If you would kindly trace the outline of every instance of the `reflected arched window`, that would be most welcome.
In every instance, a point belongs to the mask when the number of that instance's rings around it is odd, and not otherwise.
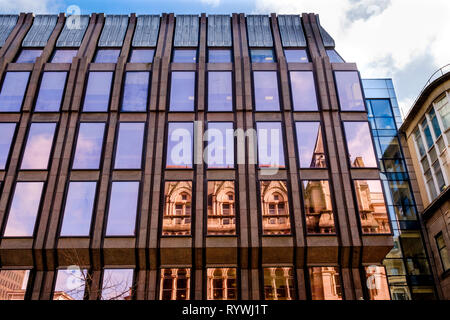
[[[295,299],[295,295],[293,279],[293,271],[291,267],[280,267],[276,268],[264,268],[264,284],[265,300],[290,300]]]
[[[208,181],[208,235],[234,235],[236,232],[235,199],[234,181]]]
[[[207,271],[208,277],[207,281],[208,291],[208,300],[234,300],[237,298],[236,293],[236,268],[208,268]]]
[[[290,228],[289,207],[286,183],[283,181],[260,181],[261,191],[261,203],[263,227],[263,233],[267,235],[282,234],[290,234]]]
[[[163,235],[189,235],[191,227],[191,204],[192,182],[188,181],[178,181],[176,182],[166,182],[165,187],[165,199],[163,223]]]
[[[190,295],[189,296],[190,284],[190,269],[184,269],[186,268],[178,269],[174,268],[172,269],[162,269],[161,272],[160,297],[161,300],[188,300]]]

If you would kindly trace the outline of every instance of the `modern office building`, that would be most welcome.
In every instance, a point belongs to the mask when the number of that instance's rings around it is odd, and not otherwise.
[[[410,155],[411,162],[408,169],[414,178],[414,182],[420,205],[418,207],[424,227],[424,232],[430,247],[431,264],[434,270],[436,283],[441,292],[442,298],[449,300],[450,296],[450,195],[449,191],[450,173],[449,153],[450,139],[450,66],[447,66],[438,70],[430,79],[419,95],[405,119],[400,129],[407,151]]]
[[[431,274],[417,216],[417,209],[402,162],[408,161],[395,144],[398,115],[397,104],[369,99],[367,108],[356,63],[346,63],[335,50],[334,39],[324,30],[316,14],[288,15],[134,15],[105,15],[78,16],[21,14],[17,16],[0,16],[0,232],[0,279],[14,272],[27,272],[27,285],[21,287],[23,298],[37,300],[60,299],[230,299],[304,300],[415,299],[439,298]]]

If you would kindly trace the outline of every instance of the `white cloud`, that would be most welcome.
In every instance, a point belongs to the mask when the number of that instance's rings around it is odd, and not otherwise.
[[[31,12],[40,14],[57,12],[61,10],[64,11],[63,4],[63,0],[0,0],[0,12],[4,14],[10,13]]]
[[[415,73],[413,78],[407,79],[414,88],[414,94],[397,91],[401,105],[405,110],[411,106],[406,104],[412,102],[425,83],[432,71],[450,62],[450,43],[449,39],[450,29],[450,0],[435,0],[431,1],[415,0],[404,1],[400,0],[344,0],[338,2],[334,0],[256,0],[256,11],[261,12],[294,13],[313,12],[320,15],[322,25],[331,35],[335,39],[338,52],[349,62],[356,62],[363,77],[392,77],[395,83],[406,79],[396,79],[396,74],[404,70],[408,66],[424,71]],[[427,62],[429,71],[414,65],[414,61],[422,61],[425,54],[432,60]]]
[[[221,4],[221,0],[200,0],[201,3],[215,7],[219,6]]]

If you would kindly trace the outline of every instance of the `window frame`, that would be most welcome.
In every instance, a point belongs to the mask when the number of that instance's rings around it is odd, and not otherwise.
[[[322,109],[320,99],[317,88],[318,88],[317,83],[317,79],[313,70],[289,70],[287,71],[288,75],[288,82],[290,94],[290,99],[292,107],[292,112],[320,112]],[[317,108],[316,109],[312,109],[296,110],[295,103],[293,86],[292,79],[292,74],[295,73],[310,73],[312,76],[312,82],[314,89],[314,95],[316,103]]]
[[[105,209],[104,221],[105,221],[103,230],[102,231],[102,236],[104,239],[109,238],[136,238],[138,235],[138,228],[141,215],[141,210],[142,202],[141,204],[142,197],[143,183],[139,180],[135,180],[129,179],[123,180],[111,179],[108,184],[107,199]],[[138,185],[136,204],[135,221],[134,225],[135,229],[134,234],[108,235],[107,232],[108,224],[110,216],[111,200],[113,183],[115,182],[125,182],[123,183],[130,182],[137,183]]]
[[[130,171],[141,170],[144,168],[145,160],[145,154],[147,138],[147,121],[139,121],[135,120],[131,121],[122,121],[118,120],[116,124],[115,135],[114,141],[112,163],[111,167],[113,171]],[[138,168],[116,168],[116,159],[118,154],[119,148],[118,150],[119,144],[120,126],[122,123],[127,124],[143,124],[142,140],[142,144],[140,156],[141,160]]]
[[[169,70],[168,81],[168,93],[166,99],[166,111],[170,113],[193,113],[197,112],[198,96],[197,90],[198,88],[198,75],[196,70],[171,70],[170,72]],[[183,72],[192,73],[194,74],[194,86],[193,90],[194,98],[192,108],[192,110],[171,110],[172,96],[173,74],[174,72],[179,73]]]
[[[56,143],[59,131],[59,127],[60,123],[51,121],[44,121],[40,120],[35,122],[33,121],[28,124],[24,141],[21,151],[18,163],[18,170],[21,171],[31,172],[36,171],[49,171],[52,163],[53,158],[53,154],[56,147]],[[52,140],[50,149],[49,151],[48,160],[45,168],[32,169],[28,169],[22,168],[22,165],[28,143],[28,140],[30,136],[30,132],[32,124],[55,124],[55,127]]]
[[[338,106],[339,108],[338,112],[360,113],[364,113],[368,114],[368,111],[366,103],[366,99],[364,91],[364,87],[362,81],[360,72],[355,70],[334,70],[333,73],[333,78],[335,85],[336,94]],[[359,81],[358,82],[360,87],[362,104],[363,105],[363,109],[359,110],[343,110],[342,107],[339,92],[339,88],[337,79],[336,74],[337,72],[344,73],[344,72],[349,73],[356,73],[357,76]]]
[[[24,238],[28,239],[35,238],[39,225],[43,207],[47,184],[47,181],[43,181],[41,180],[39,181],[27,179],[25,180],[15,181],[12,186],[6,209],[4,218],[3,227],[0,231],[0,238],[11,239],[19,239]],[[41,194],[37,208],[37,211],[34,224],[32,235],[26,236],[5,236],[5,234],[10,216],[10,213],[18,183],[29,183],[31,182],[38,182],[42,183],[42,187]],[[2,185],[3,188],[3,182]]]
[[[372,169],[376,169],[381,170],[379,160],[377,156],[377,151],[375,146],[375,142],[370,123],[368,120],[342,120],[340,121],[341,125],[342,133],[344,139],[343,141],[345,146],[345,150],[347,158],[347,167],[349,171],[354,170]],[[367,123],[368,131],[369,134],[371,139],[374,158],[374,159],[376,166],[369,167],[371,166],[359,167],[354,167],[351,165],[350,152],[349,152],[347,136],[344,123]]]
[[[233,165],[228,167],[210,167],[207,161],[206,163],[206,160],[204,164],[207,170],[232,170],[237,169],[237,144],[235,132],[236,128],[236,124],[234,120],[234,118],[232,121],[222,120],[218,121],[212,120],[205,120],[204,123],[204,129],[209,130],[209,124],[212,123],[228,123],[232,125],[233,135]],[[204,152],[205,148],[209,145],[208,140],[204,140],[206,141],[203,141],[203,148],[202,152]],[[221,179],[217,179],[213,181],[221,181]],[[204,160],[204,155],[203,153],[202,160],[203,162]],[[228,181],[230,180],[224,179],[224,181]]]
[[[273,112],[282,113],[284,110],[283,99],[282,99],[280,90],[281,88],[280,78],[280,74],[279,70],[251,70],[251,80],[252,102],[252,112],[255,113],[262,113]],[[278,109],[274,110],[275,109],[267,110],[258,110],[257,107],[258,109],[256,102],[256,90],[255,77],[255,73],[263,73],[263,72],[267,73],[268,72],[274,73],[276,77],[276,86],[277,94],[276,96],[278,100]]]
[[[296,156],[296,160],[298,168],[298,170],[328,170],[330,167],[330,165],[328,157],[328,149],[327,142],[325,137],[325,133],[321,119],[317,120],[296,120],[294,119],[293,123],[294,139]],[[300,162],[300,158],[299,139],[297,132],[297,123],[318,123],[319,125],[318,132],[319,134],[319,129],[322,136],[322,143],[324,148],[324,152],[325,160],[326,167],[322,168],[318,167],[302,167]]]
[[[115,71],[113,71],[103,70],[105,71],[87,70],[85,76],[84,83],[83,94],[79,108],[81,113],[103,113],[107,114],[107,113],[111,112],[111,107],[112,93],[116,76]],[[106,110],[100,111],[96,110],[90,111],[92,110],[85,110],[85,104],[87,91],[89,83],[89,77],[91,73],[111,73],[111,77],[110,88],[108,94],[108,100]]]
[[[122,88],[120,96],[120,113],[145,113],[148,111],[149,107],[149,94],[151,94],[151,90],[152,74],[151,70],[146,71],[144,70],[139,70],[125,71],[124,69],[122,83]],[[146,96],[144,109],[142,110],[124,110],[123,105],[125,99],[126,78],[128,73],[147,73],[148,77],[146,92]],[[113,83],[114,79],[113,77],[112,81]]]
[[[22,99],[20,105],[19,110],[15,111],[2,111],[0,108],[0,114],[9,113],[21,113],[22,111],[25,100],[30,83],[31,75],[32,72],[30,71],[19,71],[21,70],[15,71],[9,71],[5,70],[0,83],[0,94],[3,90],[3,87],[8,73],[18,72],[23,73],[28,73],[27,84],[26,82],[25,88]]]
[[[233,70],[210,70],[206,71],[206,76],[205,97],[205,106],[206,112],[211,113],[218,113],[222,112],[229,113],[233,113],[235,110],[236,103],[235,86],[235,75]],[[211,110],[209,100],[209,87],[210,73],[229,73],[231,77],[231,83],[230,87],[231,91],[231,109],[229,110]]]
[[[102,170],[103,166],[104,155],[105,147],[105,142],[107,138],[107,130],[109,121],[102,121],[100,120],[96,121],[84,120],[82,121],[78,120],[75,134],[76,138],[73,144],[71,153],[70,166],[70,170],[75,171],[98,171]],[[85,123],[100,123],[104,125],[101,149],[100,153],[99,162],[98,168],[92,169],[94,168],[74,168],[75,159],[78,142],[81,124]]]
[[[43,114],[52,113],[60,113],[65,99],[65,95],[68,83],[69,73],[68,71],[42,71],[41,76],[40,74],[38,85],[36,90],[35,97],[33,103],[33,112],[38,113],[45,113]],[[62,88],[62,93],[60,101],[58,106],[58,110],[56,111],[36,110],[36,105],[38,100],[41,87],[43,79],[45,73],[64,73],[66,74],[64,84]]]
[[[221,179],[205,179],[204,184],[204,190],[206,190],[204,197],[205,199],[205,205],[206,211],[203,218],[203,222],[206,227],[205,237],[211,237],[220,237],[235,238],[239,237],[240,232],[240,217],[239,212],[240,208],[239,201],[238,183],[236,178],[230,179],[223,178]],[[209,182],[221,182],[221,181],[225,182],[230,181],[228,182],[233,182],[234,190],[234,214],[233,218],[235,219],[235,230],[234,234],[210,234],[208,231],[208,199],[209,194],[208,191],[208,186]]]
[[[447,248],[447,244],[446,244],[444,236],[442,231],[441,231],[435,235],[434,238],[435,243],[438,253],[439,258],[443,272],[443,274],[446,274],[450,272],[450,267],[446,269],[445,266],[444,261],[441,254],[441,250]],[[439,236],[440,238],[441,236],[445,246],[441,248],[439,247],[438,240]]]
[[[179,238],[193,238],[194,234],[193,229],[193,221],[195,218],[196,206],[196,202],[194,197],[194,193],[196,188],[196,181],[192,179],[165,179],[165,178],[161,180],[162,186],[160,194],[160,200],[161,206],[159,216],[160,226],[161,224],[160,230],[158,233],[159,238],[170,238],[174,239]],[[165,207],[166,187],[166,183],[170,183],[172,182],[191,182],[191,192],[190,211],[191,211],[189,219],[190,219],[190,227],[189,234],[183,234],[177,235],[173,234],[169,235],[163,235],[164,229],[164,215]]]
[[[97,206],[99,193],[100,189],[99,187],[101,183],[98,179],[94,180],[85,180],[87,179],[81,180],[77,179],[72,181],[69,177],[65,184],[63,196],[63,200],[60,213],[58,219],[58,226],[56,236],[55,238],[58,239],[78,238],[78,239],[87,238],[91,239],[93,235],[94,231],[94,223],[96,216]],[[63,235],[61,234],[63,226],[64,218],[66,213],[67,203],[69,191],[70,183],[73,182],[84,182],[82,183],[90,182],[94,182],[96,183],[91,214],[90,224],[89,229],[89,233],[86,235]]]
[[[283,126],[284,122],[283,119],[279,119],[281,120],[254,120],[254,128],[256,136],[256,152],[255,156],[256,160],[256,165],[258,170],[286,170],[288,169],[288,165],[286,164],[287,154],[287,144],[286,146],[287,141],[285,131],[285,127]],[[281,167],[271,167],[273,166],[261,167],[260,165],[259,152],[258,131],[257,124],[260,123],[279,123],[280,125],[280,131],[281,135],[280,135],[282,142],[281,147],[282,145],[283,151],[282,153],[284,165]]]
[[[194,160],[195,160],[194,149],[194,130],[195,122],[194,120],[192,121],[166,121],[165,128],[165,134],[164,141],[166,142],[164,145],[164,159],[163,157],[164,163],[164,170],[193,170],[195,169],[195,165]],[[177,168],[173,167],[169,167],[167,166],[168,154],[169,149],[168,148],[169,142],[168,144],[169,134],[169,124],[172,123],[187,123],[192,124],[191,148],[191,162],[190,167]],[[203,156],[202,158],[202,163],[203,161]],[[204,141],[203,144],[205,143]]]

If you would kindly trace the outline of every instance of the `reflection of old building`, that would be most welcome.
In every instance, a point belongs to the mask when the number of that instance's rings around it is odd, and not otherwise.
[[[175,182],[166,182],[165,187],[165,198],[163,222],[163,235],[189,235],[191,227],[191,208],[192,186],[192,182],[188,181],[179,181]]]
[[[385,268],[382,266],[365,266],[366,282],[366,286],[371,300],[390,300],[389,288],[388,285]]]
[[[160,300],[190,300],[190,268],[168,268],[166,269],[161,269],[160,294]]]
[[[237,299],[236,284],[236,268],[207,268],[207,300],[233,300]]]
[[[294,280],[292,267],[280,267],[276,268],[264,268],[264,291],[266,300],[291,300],[295,299],[295,294],[293,282]]]
[[[324,148],[323,144],[322,133],[320,126],[319,125],[317,137],[311,161],[310,168],[326,168],[326,161]]]
[[[261,181],[260,185],[261,187],[261,203],[262,217],[263,233],[267,235],[284,234],[290,234],[290,227],[289,208],[286,182],[282,181]]]
[[[358,202],[361,226],[364,233],[390,233],[390,227],[384,199],[384,197],[380,182],[377,180],[354,180],[356,196]]]
[[[208,181],[208,235],[232,235],[236,233],[235,203],[235,196],[234,181]]]
[[[316,234],[335,233],[334,217],[333,215],[330,191],[328,180],[310,180],[308,181],[303,181],[303,192],[307,231],[311,234]]]
[[[342,300],[342,291],[339,273],[338,268],[334,267],[310,267],[309,272],[310,277],[312,300]]]
[[[24,270],[2,270],[0,273],[0,300],[22,300],[25,293],[23,286],[24,282],[28,277],[28,271]],[[21,299],[17,297],[23,297]]]

